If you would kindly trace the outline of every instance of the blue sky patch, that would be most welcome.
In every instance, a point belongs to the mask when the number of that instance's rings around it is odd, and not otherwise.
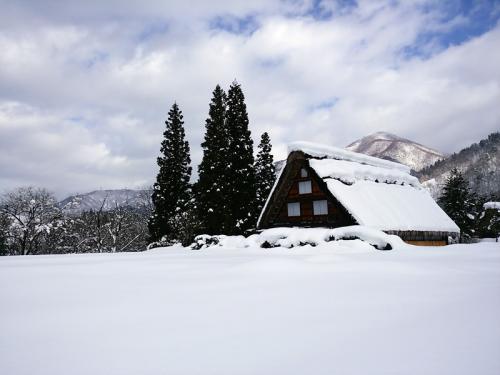
[[[169,28],[168,23],[164,21],[156,21],[150,23],[145,27],[143,29],[138,36],[138,40],[142,42],[163,34],[167,32]]]
[[[316,103],[309,107],[309,111],[312,112],[320,110],[329,110],[333,108],[338,102],[341,99],[337,97],[332,97],[324,100],[320,102]]]
[[[259,24],[256,17],[253,15],[248,15],[244,17],[239,17],[232,15],[223,15],[213,18],[209,23],[210,29],[215,30],[220,30],[235,34],[251,35],[254,32],[259,28]]]
[[[408,58],[417,57],[427,58],[437,51],[443,50],[455,45],[459,45],[483,34],[494,28],[498,23],[500,19],[500,3],[492,0],[484,1],[457,1],[442,2],[437,9],[440,15],[439,23],[442,27],[435,29],[424,30],[413,44],[405,47],[402,52],[404,57]],[[435,7],[426,6],[423,11],[430,12],[436,11]]]

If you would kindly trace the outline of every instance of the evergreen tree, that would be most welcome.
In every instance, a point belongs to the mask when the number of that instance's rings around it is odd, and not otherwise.
[[[258,147],[259,150],[255,164],[256,182],[256,196],[257,218],[260,213],[267,199],[275,180],[275,170],[273,160],[273,156],[271,153],[272,146],[270,142],[270,138],[267,132],[263,132],[260,143]]]
[[[203,158],[198,168],[199,180],[195,186],[198,214],[203,232],[211,235],[225,233],[224,225],[226,217],[228,214],[228,206],[226,197],[228,190],[228,169],[227,158],[229,146],[229,136],[225,122],[226,114],[226,94],[218,84],[213,92],[213,96],[209,108],[209,116],[206,121],[206,130],[204,141],[201,145],[203,149]]]
[[[443,209],[448,215],[460,228],[462,237],[470,237],[474,231],[474,223],[476,207],[476,203],[474,197],[471,193],[467,182],[460,171],[456,168],[454,168],[447,179],[441,196],[438,200],[438,202]]]
[[[256,183],[254,166],[253,147],[253,143],[248,125],[249,123],[244,95],[239,84],[235,80],[230,87],[228,94],[226,120],[226,125],[228,129],[229,139],[229,148],[227,158],[227,183],[229,184],[226,197],[229,207],[229,213],[226,217],[225,229],[228,234],[242,233],[246,230],[251,228],[255,223],[254,221],[256,209]]]
[[[185,138],[183,114],[175,102],[168,114],[168,118],[165,123],[166,129],[163,134],[164,138],[161,144],[161,155],[157,160],[159,171],[153,189],[152,200],[154,209],[148,224],[151,241],[160,241],[165,244],[177,242],[182,235],[175,227],[176,217],[183,214],[189,204],[191,189],[189,181],[191,174],[189,145]]]
[[[495,206],[493,202],[491,202],[490,205],[493,203],[493,205],[488,207],[484,207],[480,219],[478,227],[479,236],[483,238],[495,238],[497,243],[500,235],[500,207]]]

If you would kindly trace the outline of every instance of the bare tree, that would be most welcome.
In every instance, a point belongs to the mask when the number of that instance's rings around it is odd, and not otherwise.
[[[5,213],[1,212],[0,213],[0,256],[9,255],[9,250],[7,244],[7,237],[9,226],[9,221]]]
[[[107,196],[101,200],[98,210],[91,210],[83,212],[77,217],[72,218],[70,233],[71,240],[76,252],[110,252],[133,251],[140,251],[146,249],[147,231],[147,222],[149,215],[149,210],[141,208],[131,208],[129,198],[122,201],[110,201],[109,196]]]
[[[47,252],[46,243],[47,236],[53,231],[60,229],[64,223],[62,214],[56,203],[54,196],[48,191],[42,188],[28,187],[22,187],[14,190],[3,195],[0,200],[0,211],[8,223],[8,227],[6,235],[7,239],[7,245],[10,254],[15,254],[24,255]]]

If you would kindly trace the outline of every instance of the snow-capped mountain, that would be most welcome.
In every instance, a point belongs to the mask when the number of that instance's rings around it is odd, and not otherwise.
[[[446,157],[438,151],[407,139],[385,132],[377,132],[364,137],[348,145],[346,149],[352,151],[388,160],[395,161],[408,166],[413,170],[418,171],[427,166],[433,164],[437,161]]]
[[[102,207],[104,211],[108,211],[120,206],[126,206],[137,209],[140,209],[148,205],[150,194],[148,190],[117,189],[115,190],[98,190],[83,194],[73,195],[59,202],[59,205],[64,212],[68,214],[80,214],[81,212],[93,210],[98,210]]]

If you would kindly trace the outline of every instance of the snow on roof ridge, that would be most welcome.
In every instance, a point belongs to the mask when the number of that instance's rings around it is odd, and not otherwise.
[[[422,188],[417,178],[405,172],[395,169],[383,168],[367,164],[352,163],[351,161],[326,158],[327,159],[310,159],[310,165],[321,178],[336,178],[346,183],[351,184],[361,180],[366,180],[383,183],[396,184],[407,184],[418,189]]]
[[[297,141],[295,142],[291,142],[288,146],[288,153],[295,151],[301,151],[314,157],[323,157],[360,163],[390,169],[394,169],[410,174],[410,169],[408,166],[398,163],[370,156],[362,154],[336,147],[304,141]]]

